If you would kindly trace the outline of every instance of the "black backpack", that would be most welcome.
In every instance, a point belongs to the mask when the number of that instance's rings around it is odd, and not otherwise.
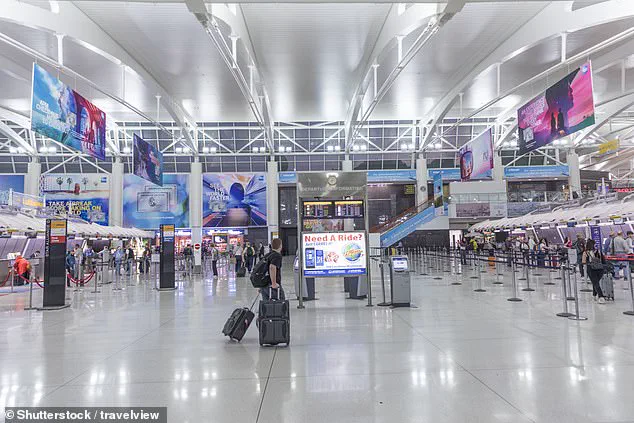
[[[269,273],[269,268],[270,264],[269,260],[271,253],[269,253],[261,260],[256,264],[251,273],[250,278],[252,284],[254,288],[264,288],[270,285],[271,281]]]

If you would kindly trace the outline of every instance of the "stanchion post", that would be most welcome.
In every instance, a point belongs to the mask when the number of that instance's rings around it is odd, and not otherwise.
[[[115,275],[115,286],[112,290],[119,291],[123,289],[119,286],[120,278],[120,263],[118,266],[116,262],[115,265],[115,269],[114,267]]]
[[[630,266],[630,262],[628,260],[626,267],[626,273],[628,280],[630,290],[631,304],[631,310],[629,310],[622,313],[625,315],[634,316],[634,292],[632,279]]]
[[[10,288],[10,292],[13,293],[14,291],[14,274],[13,267],[10,267],[9,271],[10,283],[11,283]]]
[[[500,281],[500,277],[499,264],[498,259],[494,251],[494,263],[496,275],[496,278],[493,284],[498,285],[502,285],[503,283],[504,282]]]
[[[482,273],[479,269],[481,265],[481,260],[479,260],[476,256],[476,266],[478,278],[478,287],[473,291],[476,292],[486,292],[486,291],[482,286]]]
[[[574,281],[574,288],[573,295],[575,303],[575,313],[574,315],[569,317],[570,321],[571,320],[583,321],[588,320],[587,317],[580,316],[579,313],[578,289],[577,279],[576,276],[576,272],[573,273]]]
[[[525,266],[525,277],[527,285],[522,291],[527,292],[532,292],[536,290],[532,288],[530,286],[530,276],[529,267],[527,263]]]
[[[33,310],[38,308],[32,306],[34,305],[32,304],[33,300],[33,286],[34,282],[33,281],[29,281],[29,306],[24,308],[24,310]]]
[[[567,301],[568,301],[566,274],[566,268],[564,264],[561,265],[562,290],[563,312],[555,314],[560,317],[570,317],[574,316],[571,312],[569,314]]]
[[[523,300],[522,299],[518,297],[517,283],[516,278],[516,274],[515,269],[516,265],[515,260],[511,260],[512,272],[511,270],[512,277],[512,281],[513,297],[507,299],[507,301],[514,302],[520,302]]]
[[[572,296],[573,289],[572,284],[572,279],[570,276],[570,272],[572,272],[576,274],[576,265],[572,264],[569,264],[569,266],[564,273],[567,273],[567,278],[564,280],[567,280],[567,290],[568,294],[567,295],[566,300],[570,301],[574,301],[575,300],[574,296]]]
[[[93,275],[94,279],[94,289],[92,292],[96,294],[101,292],[98,289],[98,281],[103,279],[103,267],[104,266],[95,264],[94,269],[95,274]],[[101,269],[99,270],[96,269]]]
[[[392,304],[388,302],[387,303],[386,298],[385,282],[384,269],[384,265],[383,261],[379,258],[379,266],[381,274],[382,294],[383,298],[383,302],[377,304],[377,306],[389,306]]]

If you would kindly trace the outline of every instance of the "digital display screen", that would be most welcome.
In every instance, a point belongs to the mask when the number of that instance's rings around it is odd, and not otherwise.
[[[333,212],[333,203],[329,201],[313,201],[311,202],[304,202],[303,213],[304,218],[325,219],[332,218]]]
[[[394,257],[390,260],[392,260],[392,266],[395,271],[407,271],[408,269],[408,259],[404,257]]]
[[[335,216],[338,218],[361,218],[364,216],[363,211],[364,213],[363,201],[357,200],[349,200],[345,201],[335,201]]]

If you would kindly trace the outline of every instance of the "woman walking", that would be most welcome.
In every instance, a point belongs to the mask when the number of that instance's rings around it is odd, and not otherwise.
[[[601,304],[605,303],[604,293],[603,293],[600,285],[600,281],[605,271],[605,259],[601,251],[595,249],[595,241],[589,238],[586,243],[586,247],[583,253],[582,263],[586,265],[586,269],[588,276],[592,283],[593,287],[593,298]]]

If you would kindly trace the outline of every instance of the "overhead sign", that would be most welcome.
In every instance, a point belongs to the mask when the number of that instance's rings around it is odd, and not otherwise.
[[[461,181],[461,173],[460,168],[439,168],[437,169],[428,169],[428,179],[432,179],[439,173],[444,181]]]
[[[560,80],[523,106],[518,111],[519,151],[523,154],[549,144],[554,140],[564,137],[595,124],[595,117],[592,78],[591,63],[587,62]]]
[[[366,240],[364,232],[340,232],[338,233],[302,233],[303,274],[309,277],[322,276],[346,276],[367,274],[367,263]]]
[[[508,179],[535,178],[546,178],[569,177],[569,167],[566,165],[558,165],[556,166],[513,166],[504,168],[504,177]]]
[[[156,185],[161,186],[163,185],[163,155],[158,148],[147,142],[140,137],[134,134],[133,139],[133,173],[138,176]]]
[[[298,183],[297,188],[299,197],[304,198],[321,198],[325,197],[332,198],[342,198],[348,196],[355,198],[361,198],[365,196],[367,185],[367,172],[325,172],[323,173],[297,173]]]
[[[105,160],[106,124],[106,114],[95,105],[54,77],[38,64],[34,63],[33,68],[31,119],[31,129],[36,132],[72,148],[101,160]]]
[[[599,144],[598,149],[598,154],[600,155],[604,155],[612,153],[618,151],[618,150],[620,146],[620,141],[617,137],[617,139],[610,140],[606,142]]]
[[[369,170],[367,173],[367,178],[368,182],[409,182],[416,181],[416,169],[403,169],[401,170]]]
[[[444,204],[443,191],[443,187],[442,174],[437,174],[434,176],[433,185],[434,200],[435,214],[437,216],[441,216],[445,215]]]

